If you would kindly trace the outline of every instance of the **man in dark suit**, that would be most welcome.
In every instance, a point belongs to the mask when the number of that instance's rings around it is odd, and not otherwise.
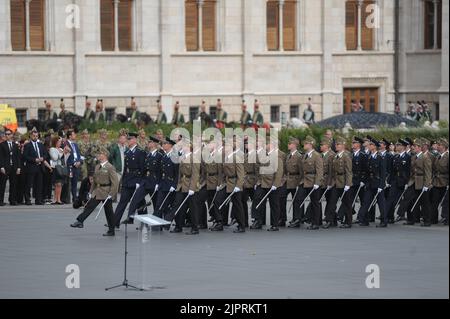
[[[30,142],[25,145],[23,155],[26,166],[26,175],[25,202],[26,205],[31,205],[31,188],[35,188],[35,205],[43,205],[42,191],[43,187],[43,179],[45,156],[45,149],[43,144],[38,141],[39,134],[36,129],[32,129],[30,137]]]
[[[9,203],[13,206],[17,205],[16,194],[16,187],[17,175],[21,174],[19,159],[19,150],[17,144],[13,140],[13,135],[11,129],[6,129],[5,134],[6,140],[0,144],[0,206],[5,206],[4,197],[6,189],[6,183],[9,179]]]
[[[70,147],[71,153],[67,160],[67,164],[69,168],[70,172],[70,178],[72,198],[73,203],[77,198],[77,186],[79,178],[81,173],[82,158],[78,144],[74,141],[76,141],[76,132],[70,129],[67,133],[67,140],[66,147]]]

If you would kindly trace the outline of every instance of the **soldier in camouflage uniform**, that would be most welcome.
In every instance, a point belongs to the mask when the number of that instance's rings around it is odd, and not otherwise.
[[[140,150],[146,151],[147,149],[148,142],[148,138],[146,137],[146,133],[144,129],[140,129],[138,133],[139,134],[138,139],[138,147],[142,149]]]
[[[79,147],[81,155],[84,156],[85,159],[81,169],[82,171],[82,177],[86,177],[89,171],[93,171],[95,167],[96,161],[93,151],[93,143],[90,141],[90,137],[89,133],[87,129],[86,129],[82,132],[81,137],[82,137],[80,142],[79,143]]]

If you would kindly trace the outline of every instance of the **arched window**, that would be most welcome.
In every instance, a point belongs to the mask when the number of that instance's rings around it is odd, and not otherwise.
[[[103,51],[128,51],[132,50],[132,7],[133,5],[132,0],[100,0],[101,24],[101,46]],[[118,23],[116,27],[116,14]]]
[[[266,9],[267,47],[269,51],[285,50],[290,51],[296,50],[296,46],[297,2],[296,0],[268,0]]]
[[[20,0],[10,0],[11,26],[11,41],[12,49],[16,51],[33,50],[45,50],[45,33],[44,35],[45,15],[45,0],[34,0],[30,1]],[[29,25],[26,24],[28,14],[29,18]]]
[[[216,10],[217,0],[185,0],[185,31],[186,51],[216,51]]]

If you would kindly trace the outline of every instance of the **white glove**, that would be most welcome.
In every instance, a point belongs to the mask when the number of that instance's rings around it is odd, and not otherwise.
[[[254,188],[255,191],[257,189],[257,185],[255,185]]]
[[[237,193],[241,191],[241,189],[237,187],[235,187],[233,191],[235,193]]]
[[[345,186],[344,188],[344,192],[346,192],[350,190],[350,186]]]
[[[193,190],[189,190],[188,194],[189,196],[193,196],[195,192]]]
[[[315,190],[319,189],[320,186],[318,185],[314,185],[313,188]]]
[[[327,186],[327,191],[331,190],[333,187],[331,186]]]
[[[216,187],[216,191],[219,192],[221,190],[221,186],[220,185]]]
[[[104,200],[107,201],[113,198],[112,197],[111,195],[108,195],[106,199]]]
[[[365,183],[364,182],[360,182],[360,186],[363,187],[365,186]]]
[[[175,188],[174,187],[170,187],[169,193],[170,191],[170,193],[175,191]]]
[[[87,196],[88,199],[91,199],[91,195],[92,197],[91,193],[88,193]]]
[[[408,184],[407,186],[406,184],[404,189],[407,190],[409,188]]]
[[[4,168],[1,168],[0,170],[2,174],[6,174],[6,172]]]
[[[423,187],[422,191],[424,192],[428,192],[429,188],[427,187]]]
[[[278,187],[272,186],[271,189],[271,191],[275,191],[277,188]]]
[[[386,188],[390,188],[392,186],[390,184],[386,184]]]
[[[137,190],[140,186],[140,184],[136,183],[136,188]]]
[[[382,188],[378,188],[377,192],[380,193],[384,190]]]
[[[157,185],[156,183],[155,188],[154,190],[157,191],[159,187],[158,183]]]

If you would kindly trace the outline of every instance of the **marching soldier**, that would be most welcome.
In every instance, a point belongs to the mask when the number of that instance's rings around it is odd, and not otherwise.
[[[360,226],[369,226],[369,211],[373,202],[375,199],[378,204],[380,212],[381,220],[379,227],[387,227],[387,221],[388,217],[386,211],[386,206],[384,192],[386,185],[386,162],[379,153],[378,150],[380,143],[376,140],[372,138],[369,143],[368,148],[370,152],[370,156],[368,160],[366,189],[362,205],[359,212],[360,218]]]
[[[161,177],[157,193],[155,210],[154,214],[159,217],[168,220],[172,220],[168,214],[174,200],[176,187],[178,182],[179,164],[178,153],[172,147],[177,143],[169,138],[162,139],[162,149],[164,153],[161,159]]]
[[[210,142],[207,147],[208,147],[210,152],[209,157],[205,164],[206,174],[207,204],[209,211],[210,217],[209,221],[215,222],[215,217],[218,213],[218,209],[217,205],[213,201],[214,197],[215,197],[219,190],[219,165],[215,160],[215,156],[218,152],[217,151],[217,146],[214,142]]]
[[[392,223],[394,221],[394,217],[396,206],[396,204],[399,200],[405,188],[408,183],[410,178],[411,164],[411,157],[406,151],[406,147],[408,146],[408,142],[402,139],[399,139],[396,144],[397,154],[393,157],[392,164],[392,169],[390,174],[388,180],[389,185],[391,185],[388,199],[387,198],[386,209],[388,213],[388,223]],[[398,216],[396,221],[405,220],[404,216]]]
[[[141,186],[144,170],[144,166],[146,155],[143,151],[138,148],[137,143],[137,133],[128,133],[128,149],[125,153],[125,159],[124,172],[122,178],[121,194],[119,203],[115,211],[115,217],[116,227],[119,228],[122,216],[128,204],[137,190]],[[133,219],[129,217],[122,223],[133,224]]]
[[[332,140],[324,137],[321,143],[321,150],[323,162],[323,178],[320,190],[319,191],[320,199],[325,194],[325,198],[328,206],[328,203],[331,195],[330,191],[334,185],[334,181],[332,172],[333,168],[333,164],[334,158],[336,154],[331,150]],[[319,201],[319,207],[321,212],[320,215],[320,226],[322,223],[322,205]],[[309,210],[310,205],[307,209]],[[335,223],[332,224],[335,225]]]
[[[151,136],[148,142],[148,147],[149,151],[145,159],[144,166],[144,172],[142,181],[142,185],[138,189],[131,203],[130,203],[128,215],[129,217],[135,214],[137,210],[141,208],[142,204],[145,203],[145,197],[148,195],[152,196],[151,201],[155,209],[156,197],[155,195],[158,190],[159,185],[161,177],[161,164],[162,154],[159,152],[157,147],[159,140]]]
[[[158,112],[155,123],[158,124],[166,124],[167,122],[167,117],[165,113],[164,114],[162,106],[159,99],[158,101],[157,99],[157,106]]]
[[[172,120],[172,124],[177,126],[182,125],[185,123],[184,115],[179,111],[179,107],[180,107],[179,101],[176,101],[175,105],[174,106],[174,111]]]
[[[433,187],[431,195],[433,207],[431,220],[433,222],[438,221],[439,206],[442,201],[442,213],[441,213],[444,225],[448,225],[448,201],[449,179],[449,161],[448,140],[442,138],[437,141],[437,146],[439,153],[436,159],[433,180]]]
[[[342,198],[341,206],[346,215],[345,216],[345,222],[339,228],[352,228],[352,198],[349,191],[353,185],[352,176],[352,160],[351,155],[345,148],[346,142],[344,138],[336,138],[335,145],[337,154],[333,157],[331,174],[331,182],[328,186],[330,193],[325,212],[325,218],[326,224],[322,227],[326,229],[337,226],[337,218],[336,211],[339,198]]]
[[[304,208],[300,208],[299,205],[294,205],[295,197],[298,196],[300,182],[302,179],[303,168],[302,165],[302,154],[297,150],[300,143],[298,139],[294,137],[289,137],[288,148],[289,153],[286,157],[285,166],[285,176],[286,182],[283,188],[283,193],[281,196],[281,209],[280,224],[281,226],[285,225],[287,218],[286,206],[287,202],[287,197],[290,193],[292,199],[293,215],[292,221],[290,223],[291,226],[297,221],[299,222],[294,226],[300,225],[300,219],[303,214]]]
[[[233,232],[236,233],[241,233],[245,232],[245,215],[242,203],[242,194],[245,170],[244,171],[243,159],[239,158],[239,150],[233,147],[235,143],[231,142],[225,145],[222,160],[223,160],[223,164],[219,166],[220,185],[218,194],[216,198],[216,204],[219,208],[231,195],[232,209],[232,215],[237,222],[238,226]],[[215,226],[210,230],[214,231],[219,231],[223,230],[223,223],[221,214],[219,214],[215,218],[216,222]]]
[[[425,222],[421,226],[427,227],[431,226],[430,217],[430,209],[431,205],[429,195],[429,191],[432,186],[432,161],[429,155],[424,154],[422,147],[425,142],[421,139],[416,139],[413,145],[415,154],[411,160],[411,173],[409,182],[405,187],[406,191],[397,214],[403,217],[408,209],[407,221],[406,225],[413,225],[420,220],[421,213]],[[409,208],[411,203],[417,203],[412,212]]]
[[[254,112],[252,118],[253,125],[254,124],[261,126],[264,124],[264,119],[262,114],[259,109],[260,105],[258,100],[256,99],[255,98],[254,107]]]
[[[301,187],[297,196],[293,204],[300,207],[309,196],[311,208],[311,225],[306,229],[311,230],[315,230],[319,229],[321,217],[321,212],[319,200],[321,195],[320,194],[319,189],[323,179],[323,160],[321,155],[315,151],[314,146],[316,142],[314,138],[310,136],[307,136],[304,141],[304,148],[305,154],[303,157],[302,168],[303,166],[302,178],[300,182]]]
[[[255,139],[246,137],[244,147],[244,173],[245,171],[244,180],[242,198],[243,209],[245,216],[245,226],[248,227],[248,199],[254,200],[254,194],[256,183],[257,170],[256,159],[256,143]],[[256,217],[252,215],[252,220]]]
[[[189,143],[183,146],[183,154],[180,161],[178,180],[173,208],[172,206],[170,214],[171,219],[175,218],[176,223],[175,228],[170,232],[175,233],[180,233],[185,225],[186,215],[188,208],[190,209],[191,221],[192,226],[191,231],[185,234],[194,235],[199,234],[199,213],[193,201],[193,196],[198,189],[198,185],[200,182],[200,163],[194,163],[194,155],[191,148],[193,146]]]
[[[83,223],[95,209],[99,204],[103,202],[108,226],[108,231],[102,236],[114,236],[115,232],[114,228],[115,222],[112,201],[117,195],[119,182],[117,176],[114,166],[108,162],[109,151],[105,148],[100,148],[97,152],[97,159],[99,164],[96,165],[90,192],[91,196],[82,213],[78,216],[76,221],[69,226],[76,228],[82,228],[84,227]]]
[[[84,115],[83,116],[84,120],[90,122],[88,123],[93,123],[95,119],[95,114],[91,107],[91,102],[88,100],[86,100]]]
[[[242,128],[245,128],[251,119],[251,115],[250,114],[247,110],[247,106],[245,100],[242,100],[241,110],[242,110],[240,119],[240,123]]]

